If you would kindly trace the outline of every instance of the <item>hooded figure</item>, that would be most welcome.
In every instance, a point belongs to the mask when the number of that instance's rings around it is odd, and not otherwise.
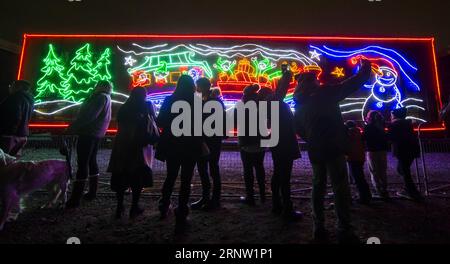
[[[9,96],[0,103],[0,110],[1,114],[0,119],[0,146],[8,155],[16,156],[25,145],[27,141],[27,137],[29,134],[29,130],[28,125],[33,113],[34,101],[33,96],[30,92],[32,86],[27,81],[19,80],[10,85],[9,90]]]
[[[89,201],[94,200],[96,197],[98,183],[99,171],[97,160],[97,153],[101,139],[105,136],[111,120],[111,98],[112,86],[107,80],[98,82],[92,95],[82,105],[76,119],[72,123],[69,127],[66,133],[78,136],[77,147],[78,169],[71,197],[66,204],[66,208],[70,209],[79,207],[81,199],[88,176],[89,178],[89,192],[83,197]]]
[[[294,97],[296,104],[296,111],[295,116],[297,129],[300,135],[307,143],[309,157],[313,168],[313,181],[312,202],[314,229],[314,239],[321,241],[327,239],[327,233],[324,223],[324,198],[327,186],[327,176],[330,175],[335,197],[335,204],[338,221],[338,238],[342,243],[360,241],[353,233],[350,216],[350,208],[351,196],[348,181],[345,155],[347,151],[348,139],[339,103],[351,94],[359,89],[369,80],[371,72],[371,65],[370,61],[363,60],[359,73],[337,85],[320,85],[315,75],[310,73],[300,75],[298,85]]]

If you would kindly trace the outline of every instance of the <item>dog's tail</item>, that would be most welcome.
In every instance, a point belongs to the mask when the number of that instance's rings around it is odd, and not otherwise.
[[[69,179],[71,180],[73,179],[72,168],[72,155],[73,143],[73,139],[70,137],[63,137],[62,142],[62,146],[60,147],[60,151],[61,155],[65,156],[67,164]]]

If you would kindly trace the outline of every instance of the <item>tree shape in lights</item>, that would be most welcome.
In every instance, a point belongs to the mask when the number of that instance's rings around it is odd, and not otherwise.
[[[107,81],[111,81],[112,77],[112,76],[109,71],[109,68],[111,64],[111,50],[110,48],[106,48],[104,52],[101,55],[99,59],[98,59],[95,67],[94,70],[96,74],[96,81],[101,81],[99,80]]]
[[[46,57],[43,61],[46,65],[40,71],[44,74],[37,82],[36,95],[35,97],[37,102],[39,102],[43,99],[48,98],[64,98],[63,94],[64,94],[68,87],[67,81],[65,77],[65,68],[62,63],[55,53],[53,45],[50,44],[48,53]]]
[[[90,44],[86,44],[75,52],[75,57],[70,61],[71,66],[67,72],[67,79],[64,84],[67,88],[63,93],[64,99],[69,100],[75,102],[82,102],[91,92],[94,88],[96,81],[98,75],[96,69],[93,68],[92,55]]]

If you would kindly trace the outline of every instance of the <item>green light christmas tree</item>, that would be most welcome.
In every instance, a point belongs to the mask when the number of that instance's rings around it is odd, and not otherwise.
[[[105,50],[97,61],[94,71],[96,72],[96,81],[100,81],[101,80],[105,81],[109,81],[113,78],[112,77],[109,71],[109,67],[111,63],[110,56],[111,58],[111,50],[110,48],[106,48]]]
[[[43,61],[45,65],[41,70],[43,75],[37,82],[36,94],[35,98],[37,102],[39,102],[46,98],[57,99],[64,99],[64,94],[68,88],[65,77],[65,67],[62,65],[61,60],[55,53],[53,45],[49,44],[49,51],[47,55]]]
[[[94,88],[96,82],[97,74],[96,70],[93,67],[92,57],[93,55],[90,48],[90,44],[86,44],[75,52],[75,57],[70,61],[71,66],[67,72],[67,79],[63,84],[69,88],[64,91],[63,98],[74,102],[81,102],[88,97],[91,92]]]

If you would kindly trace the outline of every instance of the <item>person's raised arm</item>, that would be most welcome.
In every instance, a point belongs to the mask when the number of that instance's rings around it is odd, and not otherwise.
[[[284,71],[282,76],[278,83],[278,85],[275,92],[274,97],[275,100],[284,100],[285,96],[286,97],[292,78],[292,72],[288,70]]]
[[[372,71],[371,66],[371,61],[362,59],[361,62],[361,66],[359,72],[353,76],[336,85],[332,85],[328,87],[326,92],[327,96],[331,96],[335,101],[342,101],[350,95],[360,89],[369,79]]]

